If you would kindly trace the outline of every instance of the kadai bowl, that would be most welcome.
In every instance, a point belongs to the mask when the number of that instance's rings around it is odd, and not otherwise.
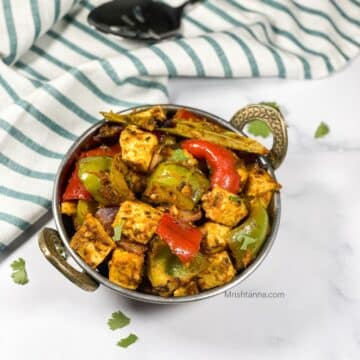
[[[84,290],[93,291],[101,284],[128,298],[154,303],[175,303],[202,300],[229,290],[252,274],[268,254],[277,234],[280,218],[280,185],[277,181],[274,172],[285,156],[287,148],[286,126],[280,111],[272,106],[264,104],[253,104],[238,111],[229,122],[202,110],[176,105],[152,105],[133,108],[117,113],[103,113],[104,120],[93,126],[75,142],[60,165],[55,181],[53,195],[53,213],[57,229],[44,229],[39,238],[40,248],[48,260],[70,280]],[[270,151],[257,141],[245,136],[241,129],[251,120],[262,120],[272,129],[274,145]],[[83,271],[76,270],[59,250],[62,245]]]

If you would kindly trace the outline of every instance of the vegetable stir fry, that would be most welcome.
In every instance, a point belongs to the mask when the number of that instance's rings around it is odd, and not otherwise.
[[[187,296],[226,284],[253,261],[263,244],[269,231],[270,223],[267,209],[274,193],[281,187],[256,160],[256,156],[266,154],[267,149],[254,140],[241,136],[184,109],[167,113],[161,106],[154,107],[124,115],[111,112],[102,113],[107,121],[91,140],[91,148],[83,151],[74,165],[62,197],[61,210],[64,217],[71,217],[74,230],[70,244],[71,248],[89,265],[121,287],[162,296]]]

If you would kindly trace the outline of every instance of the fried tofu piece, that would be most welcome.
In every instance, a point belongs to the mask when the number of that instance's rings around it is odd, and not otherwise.
[[[263,207],[267,208],[269,205],[272,199],[274,191],[269,191],[263,194],[258,197],[255,197],[250,200],[250,204],[252,205],[259,201],[263,206]]]
[[[70,244],[71,248],[75,250],[78,255],[89,265],[94,268],[101,264],[104,260],[115,247],[115,243],[105,230],[101,223],[90,213],[88,213],[83,223],[71,239]]]
[[[264,207],[267,208],[272,200],[273,193],[281,188],[280,184],[276,182],[266,170],[261,168],[257,163],[250,168],[248,180],[245,191],[246,195],[251,199],[250,201],[251,203],[256,202],[259,200]]]
[[[192,281],[187,284],[178,288],[174,291],[173,296],[178,297],[188,296],[197,294],[199,291],[196,281]]]
[[[229,227],[212,222],[207,222],[200,228],[204,236],[201,243],[201,246],[204,252],[208,254],[211,254],[222,251],[227,247],[228,241],[228,236],[230,232],[230,228]]]
[[[158,141],[157,136],[149,132],[141,130],[137,126],[133,125],[128,125],[121,133],[120,138],[121,152],[122,160],[135,170],[142,172],[146,172],[149,168],[153,155],[156,150],[158,146]]]
[[[245,163],[243,159],[239,159],[238,162],[238,164],[236,170],[240,177],[240,187],[239,191],[241,192],[245,187],[248,177],[248,171]]]
[[[253,165],[249,171],[247,185],[245,190],[247,197],[260,197],[264,194],[268,192],[272,192],[277,191],[281,188],[281,185],[275,181],[272,177],[266,170],[262,168],[257,164]]]
[[[248,210],[243,199],[238,196],[231,193],[221,187],[215,186],[211,191],[205,194],[202,198],[202,205],[207,217],[213,221],[224,225],[232,227],[239,223],[248,213]]]
[[[213,288],[219,286],[223,285],[231,281],[236,275],[236,271],[226,250],[222,252],[218,253],[208,256],[207,259],[209,263],[207,268],[202,272],[198,276],[198,284],[201,290],[205,290]]]
[[[62,202],[61,203],[61,213],[66,215],[71,216],[75,215],[77,211],[77,202],[71,201],[64,201]]]
[[[125,250],[120,248],[116,248],[113,253],[111,261],[109,261],[109,280],[114,283],[124,288],[131,289],[137,289],[141,281],[143,272],[144,258],[144,254],[137,254],[133,252],[129,252]]]
[[[143,244],[147,244],[155,233],[158,224],[162,215],[161,211],[145,203],[138,201],[132,201],[128,200],[123,202],[121,205],[113,223],[113,228],[118,225],[122,226],[122,234],[131,241],[134,241]]]

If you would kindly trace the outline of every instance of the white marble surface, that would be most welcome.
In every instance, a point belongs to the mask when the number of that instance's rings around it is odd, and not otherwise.
[[[172,101],[205,109],[228,118],[240,107],[248,102],[274,100],[284,106],[289,127],[290,145],[287,159],[277,173],[283,188],[282,195],[283,207],[282,224],[275,244],[269,256],[256,273],[234,290],[243,291],[283,292],[286,296],[280,299],[262,298],[243,298],[231,299],[221,296],[203,302],[174,306],[157,306],[138,303],[124,299],[104,287],[93,293],[83,292],[67,281],[44,260],[37,247],[36,236],[33,236],[0,264],[0,358],[6,360],[32,359],[36,360],[81,359],[225,359],[302,359],[350,360],[359,358],[360,346],[360,130],[358,103],[360,99],[360,58],[349,67],[329,79],[313,82],[303,82],[272,80],[171,80]],[[30,283],[23,287],[13,284],[10,278],[10,263],[20,256],[26,258]],[[133,319],[129,327],[112,333],[107,327],[106,322],[111,313],[120,309]],[[131,331],[139,336],[139,342],[125,350],[115,346],[116,342]],[[320,120],[330,124],[331,132],[324,140],[314,140],[313,133]]]

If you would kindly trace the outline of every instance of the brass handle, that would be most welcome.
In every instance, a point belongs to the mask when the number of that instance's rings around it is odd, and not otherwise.
[[[59,271],[66,277],[75,284],[82,289],[88,291],[95,291],[99,287],[99,283],[87,274],[84,272],[80,272],[75,269],[61,256],[56,248],[56,244],[62,242],[57,231],[53,229],[48,228],[44,228],[39,235],[39,246],[42,252],[49,262]]]
[[[273,145],[267,157],[274,170],[277,169],[281,164],[285,157],[287,152],[288,144],[287,125],[280,111],[268,105],[262,104],[252,104],[254,105],[249,105],[235,113],[230,122],[233,126],[242,131],[247,123],[256,120],[264,121],[271,129],[273,136]]]

